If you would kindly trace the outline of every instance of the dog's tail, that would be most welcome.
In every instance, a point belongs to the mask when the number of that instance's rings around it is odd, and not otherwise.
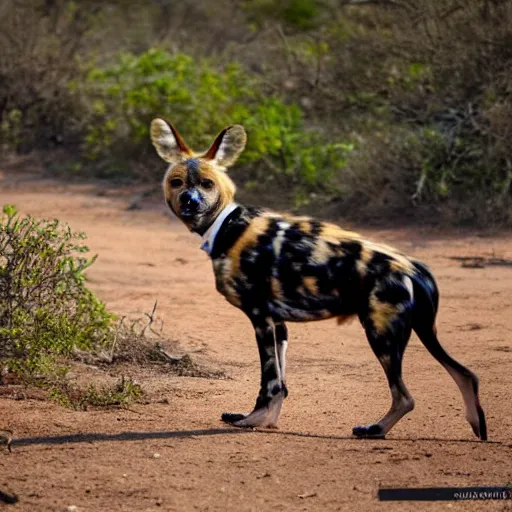
[[[430,353],[447,371],[457,384],[462,394],[466,409],[466,418],[470,424],[476,436],[483,440],[487,440],[487,430],[484,412],[479,402],[478,389],[478,379],[475,374],[454,359],[446,352],[437,339],[437,332],[435,324],[439,301],[439,294],[437,285],[434,278],[428,268],[420,262],[413,262],[416,271],[411,277],[413,284],[414,299],[413,320],[412,327],[424,345]]]

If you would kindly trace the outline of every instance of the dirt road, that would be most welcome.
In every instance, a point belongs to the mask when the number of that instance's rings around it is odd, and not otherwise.
[[[167,215],[162,205],[127,212],[128,198],[96,194],[93,188],[0,176],[0,205],[13,202],[22,212],[41,217],[57,217],[88,233],[90,248],[100,256],[90,271],[90,287],[117,313],[133,315],[149,311],[157,298],[167,339],[179,341],[184,350],[205,349],[196,355],[203,363],[224,371],[230,379],[174,377],[148,373],[137,378],[150,395],[168,398],[168,402],[134,406],[127,410],[112,409],[76,412],[45,401],[0,399],[0,428],[13,428],[15,437],[12,454],[0,449],[0,490],[18,495],[20,502],[4,508],[30,512],[67,510],[88,511],[228,511],[441,510],[512,510],[511,502],[435,503],[379,503],[376,497],[378,486],[420,487],[434,486],[504,485],[512,481],[512,267],[463,268],[449,256],[468,255],[512,257],[512,236],[484,237],[412,230],[358,230],[372,238],[392,244],[428,263],[437,277],[442,295],[438,323],[440,340],[451,354],[474,370],[481,378],[481,401],[487,413],[490,443],[478,442],[464,418],[463,403],[456,386],[443,369],[432,359],[414,336],[405,355],[404,379],[416,401],[416,409],[396,426],[386,441],[351,439],[352,426],[376,420],[388,409],[390,399],[384,375],[357,322],[339,328],[334,321],[290,326],[289,390],[278,430],[263,432],[236,430],[219,422],[222,411],[249,411],[258,392],[259,366],[253,332],[247,319],[215,292],[210,261],[199,248],[200,240]]]

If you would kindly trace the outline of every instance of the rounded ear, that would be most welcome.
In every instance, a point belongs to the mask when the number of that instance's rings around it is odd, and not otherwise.
[[[240,125],[233,125],[226,128],[219,133],[209,150],[203,155],[203,158],[212,160],[217,164],[223,167],[228,167],[234,164],[244,149],[247,141],[247,136],[244,128]]]
[[[165,161],[171,163],[175,163],[193,154],[173,125],[161,119],[157,118],[151,122],[150,132],[151,140],[159,156]]]

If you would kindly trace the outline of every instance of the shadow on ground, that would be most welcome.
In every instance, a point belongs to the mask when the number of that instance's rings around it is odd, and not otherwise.
[[[296,437],[348,441],[368,442],[368,440],[360,440],[351,436],[341,436],[288,431],[247,429],[226,428],[208,429],[144,432],[123,432],[114,434],[104,433],[70,434],[72,435],[50,436],[32,437],[13,439],[12,447],[20,447],[36,445],[56,445],[74,443],[87,443],[115,441],[133,441],[197,437],[201,436],[234,435],[252,434],[267,435],[292,436]],[[393,438],[381,440],[375,439],[371,441],[402,442],[438,442],[472,444],[479,444],[483,441],[475,440],[431,438]],[[486,441],[484,444],[507,445],[500,441]]]

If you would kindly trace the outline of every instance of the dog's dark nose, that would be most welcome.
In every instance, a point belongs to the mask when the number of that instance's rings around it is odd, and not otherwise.
[[[184,192],[180,197],[182,213],[188,214],[192,214],[198,211],[201,200],[200,194],[197,190],[193,189],[192,190],[188,190]]]

